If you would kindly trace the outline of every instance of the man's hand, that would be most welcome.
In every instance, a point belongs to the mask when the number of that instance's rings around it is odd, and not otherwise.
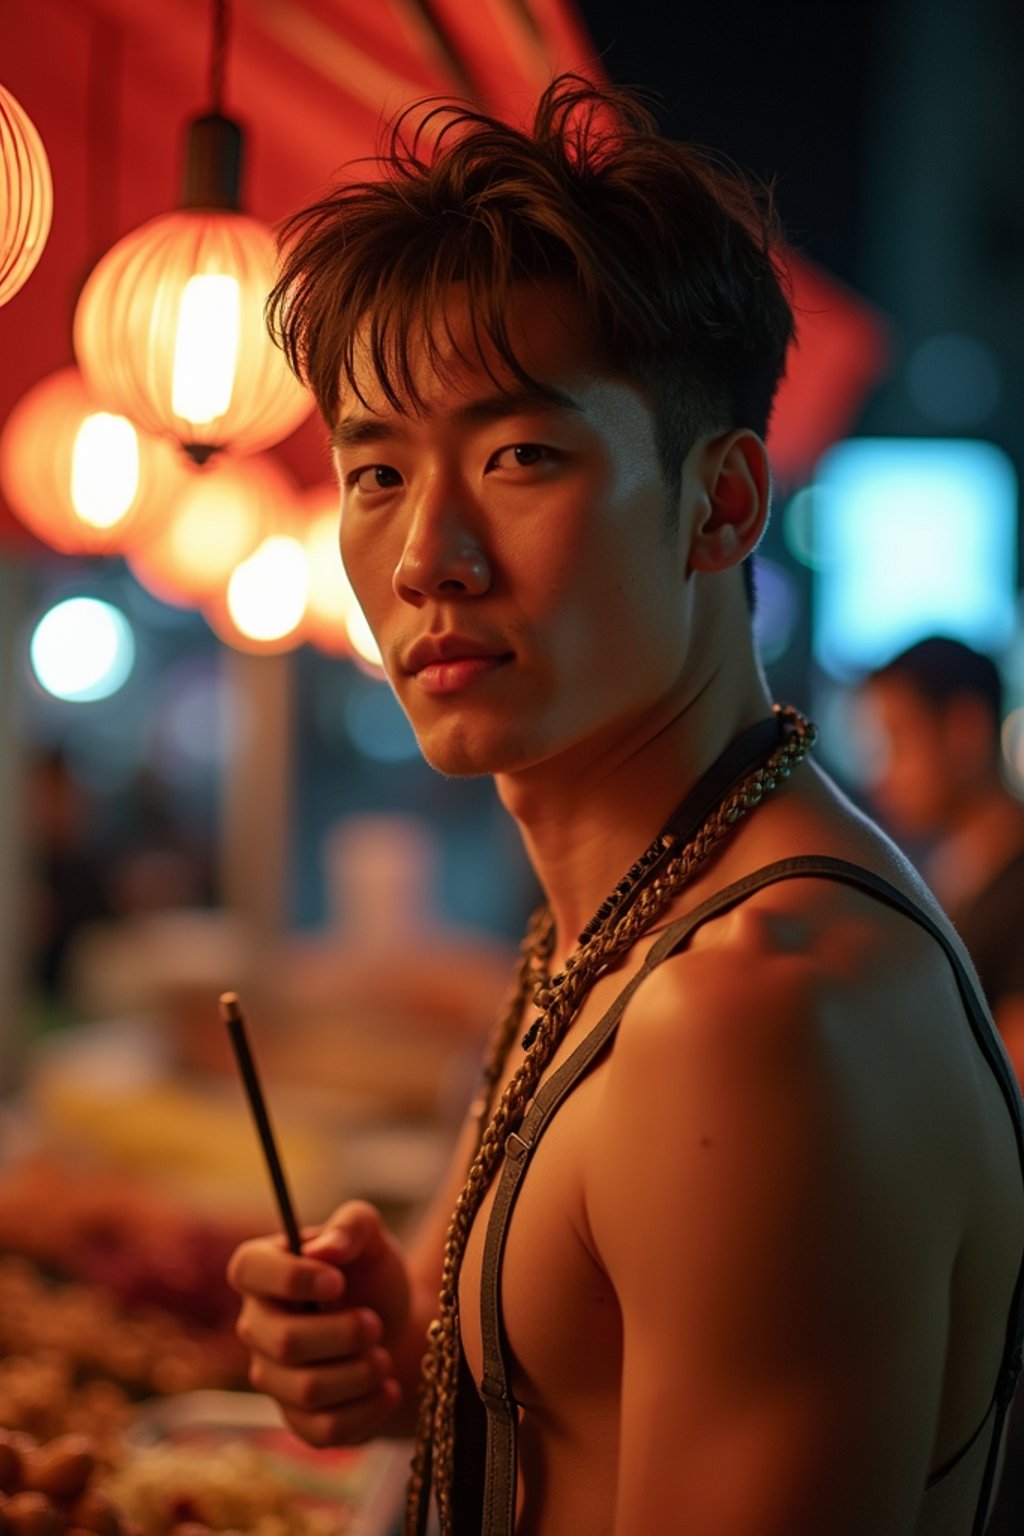
[[[288,1424],[304,1439],[317,1447],[359,1443],[387,1431],[403,1395],[392,1354],[409,1321],[410,1285],[405,1259],[374,1208],[362,1202],[350,1202],[338,1208],[320,1228],[305,1233],[302,1257],[291,1254],[281,1235],[247,1241],[238,1247],[228,1265],[228,1280],[243,1299],[236,1332],[251,1353],[250,1384],[276,1399]],[[316,1311],[301,1309],[308,1302],[316,1303]]]

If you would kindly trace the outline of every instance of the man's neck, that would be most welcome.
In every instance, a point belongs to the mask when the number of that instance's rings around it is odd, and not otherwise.
[[[525,772],[498,776],[496,783],[502,802],[517,822],[529,857],[550,904],[556,924],[555,967],[575,946],[578,934],[622,876],[709,767],[743,731],[770,713],[770,702],[757,670],[752,667],[746,687],[737,688],[735,674],[723,685],[724,668],[709,683],[681,701],[666,717],[647,721],[598,751],[592,743]]]

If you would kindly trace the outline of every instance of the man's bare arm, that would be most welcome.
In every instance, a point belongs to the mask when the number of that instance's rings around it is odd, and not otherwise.
[[[616,1535],[684,1529],[693,1536],[894,1536],[912,1529],[933,1445],[948,1322],[950,1274],[957,1243],[949,1198],[928,1199],[937,1171],[892,1082],[876,1079],[878,1030],[864,1043],[854,999],[829,986],[803,956],[751,957],[737,948],[668,962],[644,989],[624,1023],[605,1083],[605,1100],[587,1196],[594,1242],[618,1294],[623,1316],[624,1362]]]

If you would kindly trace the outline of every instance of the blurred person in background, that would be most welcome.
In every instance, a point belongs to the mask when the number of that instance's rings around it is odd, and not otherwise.
[[[62,750],[37,751],[26,774],[27,974],[34,1012],[43,1026],[66,1023],[119,1010],[118,990],[104,989],[101,975],[125,972],[125,964],[143,953],[138,924],[161,914],[209,905],[213,900],[212,862],[207,842],[179,810],[166,786],[153,771],[145,767],[113,797],[93,792],[76,774],[73,760]]]
[[[212,852],[201,830],[176,803],[170,789],[150,767],[143,767],[122,796],[123,808],[111,855],[110,897],[118,918],[128,918],[175,909],[210,906],[214,899]]]
[[[993,659],[952,638],[936,636],[912,645],[871,676],[862,690],[882,752],[870,789],[882,819],[899,841],[912,849],[929,884],[952,919],[970,953],[1018,1076],[1024,1083],[1024,804],[1008,787],[1001,747],[1003,704],[1001,676]]]
[[[1002,679],[993,659],[952,638],[934,635],[905,650],[867,679],[862,696],[881,751],[870,789],[881,816],[897,838],[911,847],[930,885],[953,920],[973,960],[1018,1078],[1024,1083],[1024,806],[1007,785],[1001,745],[1001,725],[1004,713]],[[1019,1392],[1011,1417],[1003,1478],[986,1536],[1019,1536],[1024,1529],[1024,1406]]]
[[[109,866],[96,842],[92,801],[61,750],[39,751],[29,762],[26,777],[26,854],[28,874],[27,948],[29,985],[47,1007],[59,1008],[65,1001],[65,966],[72,942],[86,925],[109,918],[113,911]]]
[[[570,78],[548,88],[529,132],[457,107],[429,110],[397,132],[374,180],[345,186],[291,221],[272,314],[333,435],[345,565],[426,759],[448,776],[492,774],[544,890],[448,1176],[407,1251],[365,1202],[342,1204],[294,1255],[279,1235],[242,1244],[230,1264],[254,1386],[276,1398],[294,1430],[320,1446],[417,1434],[406,1530],[421,1531],[431,1483],[444,1536],[977,1536],[987,1514],[1008,1399],[1020,1370],[1024,1204],[1021,1097],[954,933],[907,861],[809,760],[816,732],[794,709],[773,706],[754,646],[747,564],[769,512],[766,424],[793,330],[769,207],[736,173],[687,146],[669,143],[631,98]]]

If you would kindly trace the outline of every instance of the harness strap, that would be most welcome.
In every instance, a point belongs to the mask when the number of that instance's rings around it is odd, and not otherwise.
[[[673,946],[675,927],[666,931],[653,946],[639,971],[567,1061],[543,1084],[517,1130],[506,1137],[505,1156],[487,1226],[482,1262],[481,1311],[483,1374],[478,1390],[487,1412],[487,1441],[482,1532],[489,1536],[511,1536],[514,1526],[517,1485],[517,1444],[518,1408],[510,1389],[506,1359],[507,1345],[501,1313],[500,1279],[504,1250],[513,1207],[535,1146],[558,1106],[583,1076],[611,1038],[634,991]]]
[[[511,1216],[529,1161],[554,1112],[608,1046],[635,991],[661,961],[683,948],[701,924],[725,912],[751,894],[781,880],[803,877],[828,877],[865,889],[918,923],[940,944],[952,966],[974,1036],[1006,1099],[1024,1171],[1024,1112],[1016,1082],[984,1005],[972,965],[947,931],[905,894],[881,876],[848,861],[825,856],[803,856],[775,862],[730,885],[669,926],[651,948],[637,973],[562,1066],[542,1085],[518,1128],[506,1138],[506,1153],[486,1231],[481,1275],[481,1313],[483,1377],[477,1387],[486,1411],[486,1451],[481,1536],[513,1536],[516,1510],[518,1406],[509,1386],[508,1347],[501,1310],[501,1270]],[[982,1536],[993,1491],[1005,1418],[1024,1362],[1024,1260],[1014,1290],[1004,1352],[993,1401],[984,1421],[993,1418],[992,1439],[985,1467],[972,1536]],[[930,1487],[960,1460],[962,1452],[928,1483]]]

